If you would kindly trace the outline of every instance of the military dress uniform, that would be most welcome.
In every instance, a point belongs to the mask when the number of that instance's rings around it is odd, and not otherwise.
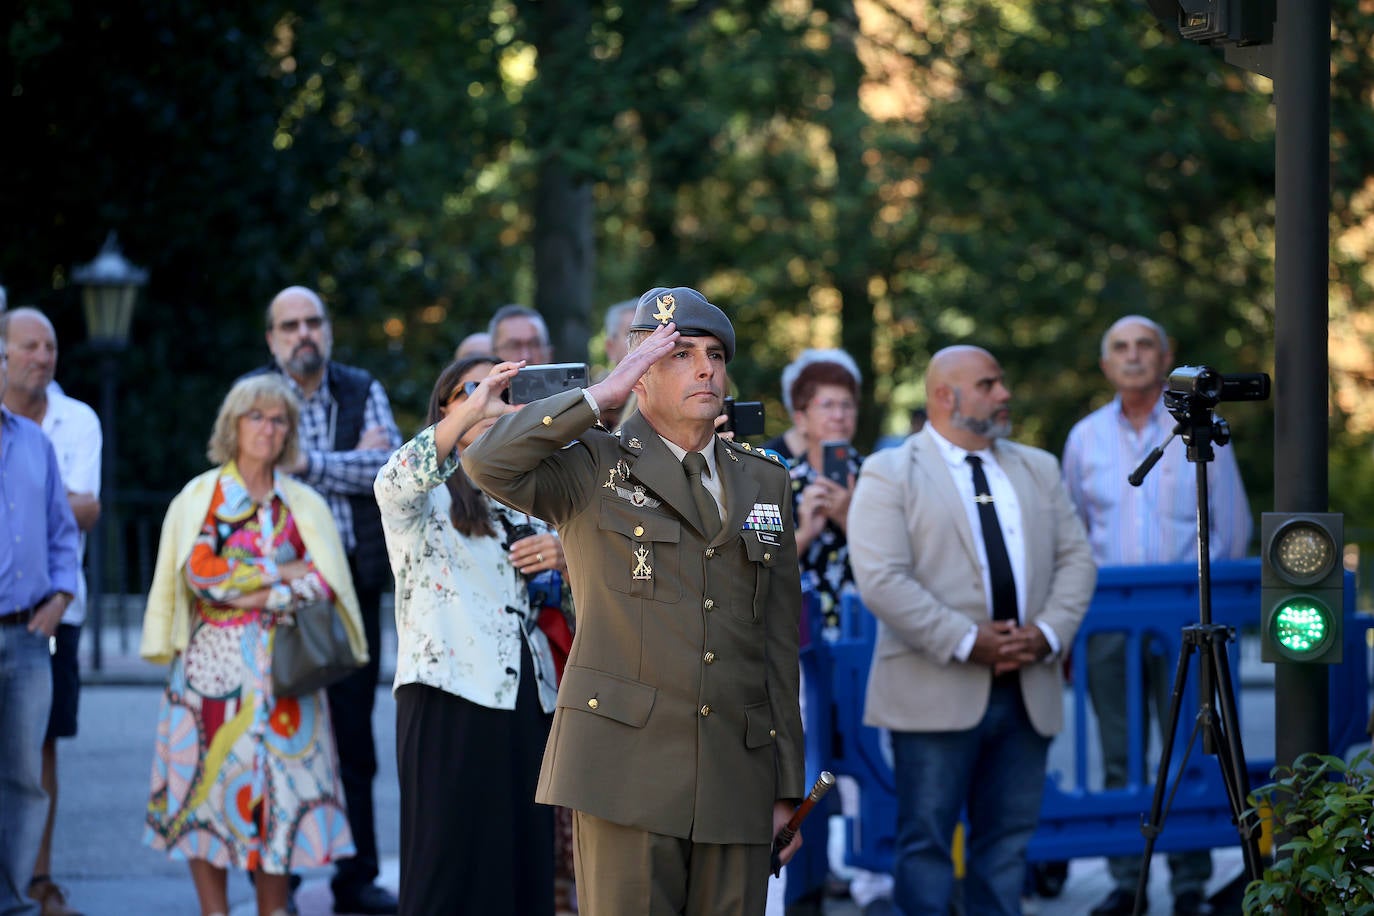
[[[615,436],[596,425],[596,415],[582,391],[569,391],[535,402],[500,420],[462,454],[463,465],[474,482],[498,500],[556,525],[563,542],[578,621],[539,778],[537,801],[563,806],[629,828],[706,844],[771,844],[773,802],[805,795],[803,740],[798,700],[800,586],[788,473],[776,460],[714,436],[711,444],[723,491],[724,518],[717,534],[707,538],[681,463],[641,413],[633,415]],[[635,882],[639,875],[608,873],[599,862],[597,875],[578,874],[579,882]],[[754,912],[752,901],[741,908],[726,896],[699,912]],[[595,890],[579,885],[579,901],[596,900]]]

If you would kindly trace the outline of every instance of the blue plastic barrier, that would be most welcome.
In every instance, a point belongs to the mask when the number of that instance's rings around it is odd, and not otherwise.
[[[1142,646],[1165,656],[1171,671],[1180,649],[1182,628],[1199,618],[1196,565],[1101,568],[1095,597],[1074,642],[1066,712],[1073,736],[1070,767],[1048,773],[1040,823],[1028,853],[1032,861],[1142,852],[1144,843],[1139,824],[1150,808],[1157,760],[1147,760],[1142,740]],[[858,813],[849,820],[848,863],[875,871],[890,871],[895,843],[895,790],[880,731],[862,725],[864,697],[877,621],[853,595],[843,603],[839,639],[822,640],[819,620],[809,619],[810,638],[801,655],[806,680],[808,773],[826,769],[855,778],[859,789]],[[1125,677],[1129,723],[1128,786],[1107,791],[1089,784],[1089,701],[1087,693],[1086,640],[1094,634],[1121,632],[1127,640]],[[1160,851],[1238,845],[1217,758],[1203,753],[1200,735],[1184,770],[1156,846]],[[1348,574],[1345,593],[1344,664],[1330,667],[1330,741],[1337,752],[1363,740],[1368,708],[1367,629],[1374,625],[1374,618],[1355,614],[1353,575]],[[1260,562],[1254,559],[1212,564],[1212,622],[1250,631],[1259,627]],[[1198,703],[1196,680],[1199,658],[1193,654],[1169,775],[1172,784],[1193,730]],[[1240,685],[1239,640],[1231,641],[1229,659],[1239,718],[1245,722],[1246,710]],[[1251,787],[1267,783],[1274,760],[1247,756]]]

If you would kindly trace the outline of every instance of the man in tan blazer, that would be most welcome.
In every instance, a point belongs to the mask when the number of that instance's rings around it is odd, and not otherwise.
[[[798,705],[800,588],[788,473],[778,462],[714,435],[735,340],[728,318],[694,289],[653,289],[641,296],[631,328],[634,348],[604,379],[587,389],[559,393],[503,417],[461,456],[471,479],[496,499],[557,525],[564,546],[578,620],[539,781],[537,800],[574,809],[575,868],[580,912],[586,916],[763,914],[771,841],[805,791],[802,731]],[[614,436],[597,425],[599,412],[620,407],[633,390],[640,408]]]
[[[1086,537],[1062,484],[1057,460],[1049,453],[1005,440],[1010,432],[1009,394],[998,362],[984,349],[958,345],[935,353],[926,376],[928,425],[897,448],[877,452],[866,461],[848,514],[851,561],[863,601],[880,622],[866,698],[865,723],[891,730],[898,805],[898,840],[894,868],[896,904],[905,914],[947,913],[953,883],[951,840],[962,808],[969,818],[965,911],[970,914],[1019,914],[1027,845],[1038,818],[1049,740],[1062,726],[1062,687],[1059,660],[1068,649],[1094,590],[1096,571]]]

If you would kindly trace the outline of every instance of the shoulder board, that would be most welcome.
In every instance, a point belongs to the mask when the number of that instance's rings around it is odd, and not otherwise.
[[[751,446],[749,443],[729,440],[721,440],[728,446],[735,450],[761,459],[769,460],[785,468],[786,464],[780,454],[770,449]]]

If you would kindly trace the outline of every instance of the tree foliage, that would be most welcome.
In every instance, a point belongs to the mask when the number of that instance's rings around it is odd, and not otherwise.
[[[15,304],[31,301],[54,315],[64,347],[63,383],[91,401],[97,381],[68,272],[115,227],[129,257],[152,271],[120,377],[120,486],[172,489],[197,469],[212,414],[228,381],[263,358],[261,310],[276,289],[295,281],[319,287],[335,315],[336,357],[373,369],[387,385],[405,429],[414,429],[435,375],[458,341],[508,300],[539,304],[555,329],[562,359],[597,358],[600,310],[656,284],[694,284],[728,308],[742,341],[731,375],[741,394],[768,401],[771,431],[783,428],[777,373],[802,347],[845,345],[865,367],[864,447],[890,412],[918,404],[928,354],[947,343],[978,342],[998,354],[1014,387],[1019,437],[1058,452],[1071,423],[1110,396],[1096,364],[1099,336],[1114,317],[1138,311],[1160,320],[1177,340],[1176,360],[1232,372],[1272,370],[1274,125],[1270,84],[1161,28],[1135,0],[1054,4],[1022,0],[490,0],[471,4],[273,3],[219,10],[181,0],[127,4],[33,0],[6,15],[5,118],[12,141],[0,187],[9,213],[0,272]],[[1338,423],[1332,490],[1367,491],[1371,321],[1365,310],[1372,217],[1370,17],[1355,0],[1335,0],[1333,58],[1333,365]],[[1245,479],[1260,509],[1271,485],[1272,407],[1226,405]]]

